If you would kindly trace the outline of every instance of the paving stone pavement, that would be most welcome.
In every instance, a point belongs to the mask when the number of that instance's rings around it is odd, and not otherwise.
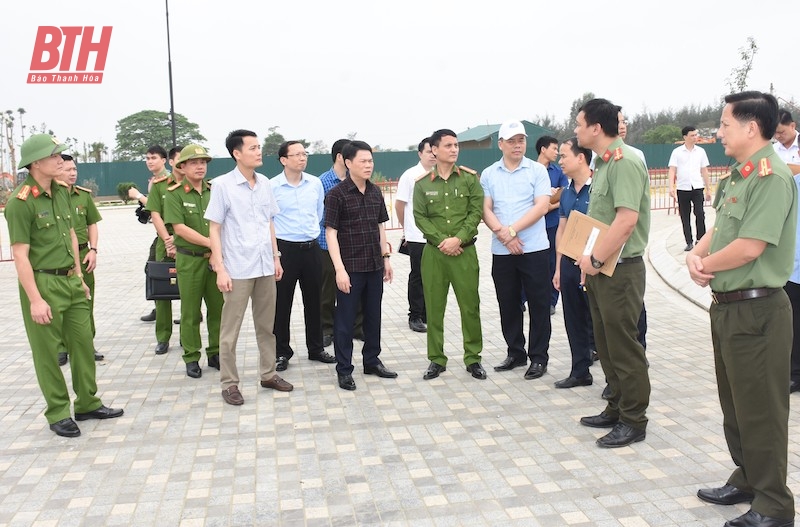
[[[476,381],[465,371],[461,356],[459,315],[452,293],[446,320],[447,371],[437,380],[422,381],[426,366],[425,337],[407,328],[406,276],[410,265],[403,255],[392,256],[396,280],[384,289],[382,360],[400,375],[395,381],[364,376],[356,353],[355,393],[338,389],[333,366],[305,360],[300,295],[295,305],[291,334],[296,355],[284,377],[296,386],[291,394],[260,389],[256,372],[257,355],[252,321],[246,319],[238,346],[244,406],[228,406],[221,399],[218,372],[205,366],[201,380],[186,378],[175,326],[170,353],[156,357],[153,324],[138,321],[153,305],[144,300],[143,265],[154,230],[136,223],[131,207],[103,208],[96,298],[97,348],[107,356],[97,367],[99,394],[106,405],[125,408],[125,415],[117,420],[80,422],[81,438],[58,438],[47,427],[20,313],[13,262],[0,263],[0,283],[7,297],[0,309],[3,349],[0,396],[0,526],[133,525],[188,526],[565,526],[716,526],[748,510],[746,505],[723,507],[703,503],[694,496],[698,487],[722,485],[732,469],[723,437],[713,369],[706,292],[682,279],[683,242],[678,217],[654,210],[647,279],[648,343],[652,392],[646,441],[627,448],[604,451],[593,443],[604,431],[579,426],[578,418],[603,410],[601,368],[593,366],[594,386],[557,391],[552,383],[568,375],[570,362],[561,308],[554,315],[548,372],[541,380],[525,381],[521,370],[496,374],[491,368],[506,356],[492,280],[488,229],[481,227],[478,248],[481,264],[481,309],[487,381]],[[800,420],[793,411],[790,424],[789,486],[800,490],[797,444]],[[393,230],[388,236],[396,248],[401,234]],[[7,237],[6,225],[0,225],[0,237]]]

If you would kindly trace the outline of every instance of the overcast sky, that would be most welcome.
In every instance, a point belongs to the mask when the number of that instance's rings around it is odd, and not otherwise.
[[[351,132],[373,145],[404,149],[440,127],[459,132],[474,126],[548,114],[565,119],[572,101],[588,90],[623,106],[628,114],[716,102],[727,92],[726,80],[732,68],[741,65],[738,51],[752,35],[759,46],[749,83],[751,89],[769,90],[771,82],[780,97],[800,99],[797,38],[789,27],[800,13],[799,3],[779,0],[757,7],[741,0],[686,2],[615,1],[602,3],[578,0],[564,2],[452,0],[340,1],[173,0],[169,2],[175,109],[199,125],[214,156],[225,156],[224,138],[233,128],[250,128],[263,137],[273,125],[288,139],[322,140],[328,145]],[[165,9],[165,0],[107,1],[12,0],[0,3],[2,31],[0,110],[26,108],[25,124],[45,123],[60,137],[76,137],[81,141],[114,144],[117,120],[144,109],[169,111]],[[39,25],[71,26],[114,26],[102,85],[31,85],[26,82]]]

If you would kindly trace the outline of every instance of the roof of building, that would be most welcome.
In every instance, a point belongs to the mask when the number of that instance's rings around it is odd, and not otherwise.
[[[460,143],[474,141],[479,142],[491,137],[491,138],[496,139],[498,135],[501,124],[488,124],[484,125],[479,125],[459,133],[457,137]],[[553,135],[553,131],[525,120],[521,120],[524,126],[529,138],[537,138],[543,135]]]

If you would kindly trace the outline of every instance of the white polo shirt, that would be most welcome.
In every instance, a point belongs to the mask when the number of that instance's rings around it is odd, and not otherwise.
[[[673,151],[670,157],[668,167],[676,167],[677,190],[688,191],[696,189],[704,188],[705,184],[700,169],[710,166],[706,152],[696,144],[691,150],[687,149],[685,145],[681,145]]]
[[[796,132],[795,139],[788,149],[779,141],[774,142],[773,145],[775,151],[784,162],[788,164],[800,164],[800,149],[798,143],[800,139],[800,132]]]
[[[421,231],[417,227],[415,223],[413,211],[413,202],[414,186],[417,178],[427,173],[420,162],[415,166],[410,168],[403,173],[398,181],[398,185],[395,199],[406,203],[403,221],[404,235],[407,242],[427,243]]]

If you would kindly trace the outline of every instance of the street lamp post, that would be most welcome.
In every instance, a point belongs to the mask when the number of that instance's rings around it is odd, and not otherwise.
[[[170,115],[172,138],[172,147],[177,146],[175,114],[174,108],[173,87],[171,53],[169,27],[169,17],[168,0],[165,0],[166,6],[167,41],[168,57],[169,86],[170,100]]]

